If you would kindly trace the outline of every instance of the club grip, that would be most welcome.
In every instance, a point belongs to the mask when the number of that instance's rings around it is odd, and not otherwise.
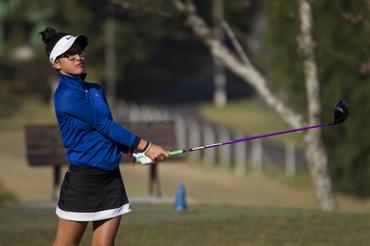
[[[168,153],[170,157],[174,157],[183,153],[183,150],[174,150],[176,151],[172,151],[168,152]]]

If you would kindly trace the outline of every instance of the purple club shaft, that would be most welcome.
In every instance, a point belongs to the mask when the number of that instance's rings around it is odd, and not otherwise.
[[[265,138],[278,135],[291,133],[294,132],[307,130],[311,129],[318,128],[335,125],[335,123],[325,123],[323,124],[322,124],[310,126],[288,130],[271,133],[260,135],[249,137],[232,140],[211,144],[206,145],[192,148],[187,148],[182,150],[182,153],[190,152],[203,149],[215,147],[219,146],[232,144],[263,138]]]

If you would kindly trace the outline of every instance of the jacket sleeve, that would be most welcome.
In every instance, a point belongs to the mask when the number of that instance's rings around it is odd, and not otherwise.
[[[130,149],[137,147],[138,137],[133,133],[129,131],[124,127],[107,117],[102,114],[91,105],[87,97],[83,93],[79,92],[64,92],[56,103],[58,103],[58,110],[63,113],[71,116],[80,120],[84,122],[93,128],[101,134],[118,144],[126,146]]]
[[[116,144],[116,145],[121,152],[126,153],[132,153],[139,148],[138,147],[138,146],[141,139],[140,137],[137,137],[135,141],[135,142],[131,148],[128,147],[128,146],[117,143]]]

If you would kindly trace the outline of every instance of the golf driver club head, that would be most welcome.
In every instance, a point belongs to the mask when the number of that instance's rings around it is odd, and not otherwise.
[[[344,100],[342,99],[338,101],[335,106],[334,109],[333,114],[334,112],[334,123],[337,124],[343,123],[347,118],[349,114],[349,108],[348,103]]]

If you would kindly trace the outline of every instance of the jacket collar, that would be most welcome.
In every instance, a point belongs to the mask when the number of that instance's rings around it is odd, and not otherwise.
[[[84,74],[80,76],[71,76],[65,75],[60,73],[59,76],[59,81],[64,84],[71,85],[69,86],[84,88],[86,87],[86,83],[84,81],[86,74]]]

